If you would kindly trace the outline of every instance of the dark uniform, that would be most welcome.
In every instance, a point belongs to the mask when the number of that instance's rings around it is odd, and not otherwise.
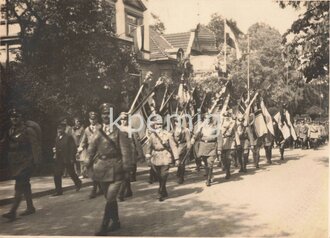
[[[238,118],[237,133],[238,138],[236,150],[237,152],[237,156],[240,164],[240,168],[239,172],[247,172],[246,165],[247,167],[249,153],[250,145],[253,140],[251,129],[247,123],[245,122],[244,124],[244,119],[245,118],[242,117]]]
[[[174,159],[177,166],[179,162],[179,158],[177,148],[172,136],[170,133],[162,128],[162,120],[154,120],[154,125],[158,128],[158,132],[151,132],[149,138],[146,150],[146,157],[147,163],[151,165],[151,167],[156,174],[159,182],[159,191],[158,189],[159,197],[159,201],[163,201],[168,195],[166,187],[166,184],[170,166],[170,165]]]
[[[26,200],[27,206],[27,210],[20,215],[27,215],[35,213],[35,209],[33,205],[31,188],[30,179],[34,163],[39,163],[40,158],[39,157],[37,136],[35,131],[31,128],[24,125],[21,115],[16,109],[11,109],[9,113],[12,125],[7,136],[9,147],[8,151],[9,167],[12,178],[15,179],[15,193],[14,200],[13,204],[9,213],[3,214],[3,216],[11,221],[15,220],[17,208],[18,208],[22,198],[23,194]]]
[[[88,158],[87,151],[88,147],[93,140],[95,136],[95,132],[101,128],[101,126],[97,121],[97,116],[98,116],[96,112],[91,111],[90,113],[89,111],[89,120],[91,124],[86,128],[81,139],[81,140],[80,144],[78,148],[78,152],[80,155],[80,160],[82,168],[83,175],[87,176],[88,171],[87,170]],[[93,186],[90,196],[89,194],[89,198],[93,199],[94,198],[98,195],[102,194],[102,191],[99,182],[95,181],[93,181]],[[99,188],[99,193],[97,193],[97,188]]]
[[[264,144],[265,153],[267,161],[268,164],[272,164],[272,149],[274,142],[274,136],[270,133],[269,129],[266,135],[265,135],[263,139],[265,140],[263,142]]]
[[[188,128],[181,127],[183,126],[179,124],[178,125],[179,121],[177,118],[175,121],[175,125],[174,129],[172,133],[173,138],[176,143],[178,149],[179,159],[179,164],[177,172],[178,183],[181,184],[184,182],[185,166],[188,161],[188,157],[187,153],[189,152],[191,145],[191,143],[190,132]]]
[[[202,159],[205,165],[206,179],[206,184],[207,186],[211,186],[211,181],[213,174],[213,168],[214,162],[218,155],[217,153],[217,149],[219,145],[219,141],[220,135],[217,125],[211,118],[207,118],[199,125],[195,135],[193,141],[195,140],[198,142],[197,157]],[[216,134],[218,133],[219,135]]]
[[[100,228],[96,235],[106,235],[108,231],[113,231],[119,229],[120,225],[117,200],[118,193],[124,177],[124,172],[128,167],[126,163],[131,154],[129,141],[127,141],[127,136],[125,135],[115,126],[111,127],[109,115],[110,115],[110,110],[113,106],[107,103],[103,103],[100,108],[101,109],[103,125],[95,134],[95,138],[89,145],[88,149],[91,171],[91,178],[96,181],[100,182],[103,191],[107,202],[106,203],[102,223]],[[108,230],[108,227],[110,220],[113,220],[111,225]]]
[[[65,124],[58,124],[58,134],[56,138],[55,145],[55,159],[54,180],[56,193],[52,196],[58,196],[63,194],[62,185],[62,177],[65,169],[73,181],[76,187],[76,190],[79,191],[81,187],[82,182],[78,177],[74,169],[74,163],[76,159],[76,154],[77,150],[76,145],[72,136],[65,133]]]
[[[236,132],[237,128],[235,120],[233,119],[229,113],[226,113],[222,116],[224,117],[223,122],[221,128],[221,139],[218,148],[219,153],[221,153],[221,160],[226,172],[226,174],[225,178],[228,179],[231,177],[230,172],[231,160],[233,159],[236,147],[236,141],[238,141],[238,136]]]
[[[123,134],[127,137],[127,141],[129,142],[129,146],[131,147],[131,155],[127,157],[126,164],[124,172],[124,179],[122,184],[121,185],[118,197],[120,201],[124,201],[124,198],[133,196],[133,194],[131,188],[131,180],[134,173],[134,177],[135,179],[135,175],[137,167],[136,168],[137,159],[143,157],[142,147],[141,146],[138,138],[138,134],[130,132],[130,128],[127,124],[128,116],[128,114],[123,112],[121,114],[121,125],[119,129],[120,129]]]
[[[74,125],[72,128],[72,136],[76,145],[77,149],[79,147],[82,137],[84,133],[84,128],[81,123],[81,119],[77,117],[75,118],[74,119]],[[75,168],[76,172],[78,175],[79,177],[82,173],[80,160],[76,160],[75,163]]]

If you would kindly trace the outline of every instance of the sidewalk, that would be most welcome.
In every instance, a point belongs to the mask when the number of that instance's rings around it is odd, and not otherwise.
[[[32,177],[30,181],[32,188],[33,198],[45,196],[54,193],[54,187],[55,189],[54,181],[52,176],[46,176],[44,177]],[[14,195],[14,190],[15,180],[8,180],[6,181],[0,181],[0,206],[6,205],[11,203],[13,199]],[[62,180],[63,192],[70,190],[75,189],[75,186],[70,178],[63,178]],[[145,164],[138,164],[137,172],[137,176],[148,173],[149,167]],[[91,179],[87,178],[82,180],[82,187],[87,187],[92,185]]]

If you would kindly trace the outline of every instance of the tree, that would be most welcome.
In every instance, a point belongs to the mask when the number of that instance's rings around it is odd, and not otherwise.
[[[133,54],[128,46],[120,45],[116,39],[113,27],[113,10],[110,4],[106,1],[93,0],[89,1],[70,0],[62,1],[43,0],[37,1],[15,0],[9,2],[9,13],[18,20],[21,30],[22,48],[21,53],[17,56],[18,62],[11,65],[16,73],[11,88],[13,93],[12,98],[20,98],[40,111],[54,116],[66,112],[70,114],[82,113],[88,108],[94,108],[102,101],[120,101],[120,93],[123,89],[121,81],[124,76],[124,67],[128,67],[130,72],[137,70],[137,65]]]
[[[86,115],[89,110],[97,110],[101,102],[110,102],[118,106],[122,100],[121,91],[127,91],[133,95],[137,88],[129,85],[128,72],[137,73],[139,67],[130,46],[120,43],[116,38],[113,23],[113,8],[107,0],[92,0],[88,1],[74,0],[59,1],[47,0],[30,1],[26,0],[10,0],[7,6],[11,17],[15,18],[20,26],[21,50],[17,57],[17,61],[10,64],[13,73],[9,81],[10,97],[12,103],[22,106],[26,116],[35,120],[40,123],[44,131],[46,147],[51,148],[55,132],[54,125],[60,116]]]
[[[287,2],[281,1],[279,6],[283,8],[287,6],[291,6],[296,9],[303,7],[305,10],[291,26],[283,36],[283,40],[284,48],[283,53],[286,59],[293,67],[302,72],[308,83],[312,80],[329,74],[329,1],[291,1]]]
[[[157,32],[161,34],[163,34],[164,33],[166,29],[164,24],[161,20],[159,16],[153,13],[151,13],[152,18],[153,20],[153,24],[150,25],[151,28]]]
[[[214,13],[211,15],[211,19],[207,26],[209,29],[215,33],[217,46],[224,43],[224,24],[225,18],[217,13]],[[226,19],[227,21],[228,26],[231,28],[237,39],[239,37],[243,34],[242,32],[238,27],[236,21],[232,19]],[[227,38],[227,44],[228,44],[232,47],[234,47],[234,43],[232,41],[228,36]]]

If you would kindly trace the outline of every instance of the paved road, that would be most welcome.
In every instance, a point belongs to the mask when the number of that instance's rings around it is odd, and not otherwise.
[[[260,170],[256,170],[249,164],[249,173],[242,175],[235,171],[231,180],[225,181],[223,172],[217,168],[215,172],[215,179],[212,187],[206,187],[203,178],[203,172],[188,171],[188,177],[185,184],[177,186],[173,172],[170,176],[168,185],[170,198],[162,203],[156,200],[157,184],[150,185],[146,183],[147,175],[140,176],[133,186],[134,197],[119,204],[122,229],[112,234],[114,236],[219,236],[254,237],[258,236],[279,237],[328,237],[328,147],[323,147],[318,150],[286,150],[286,161],[279,161],[277,150],[274,151],[274,165],[265,165],[263,156]],[[28,217],[21,218],[13,223],[5,223],[5,219],[0,218],[0,235],[92,235],[100,223],[105,199],[101,197],[91,200],[87,199],[90,188],[84,188],[78,192],[70,191],[59,197],[43,197],[35,200],[37,213]],[[4,213],[10,206],[2,206],[0,212]],[[25,208],[23,203],[20,209]]]

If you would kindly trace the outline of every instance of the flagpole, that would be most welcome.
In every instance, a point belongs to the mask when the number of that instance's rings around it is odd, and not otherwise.
[[[248,98],[248,102],[250,102],[250,82],[249,73],[250,69],[249,71],[250,61],[250,38],[249,34],[247,35],[248,39],[247,37],[248,41],[248,52],[247,57],[248,57],[247,76],[247,82]]]
[[[226,54],[227,48],[226,33],[226,17],[224,20],[224,70],[226,74],[227,72],[227,61]]]

